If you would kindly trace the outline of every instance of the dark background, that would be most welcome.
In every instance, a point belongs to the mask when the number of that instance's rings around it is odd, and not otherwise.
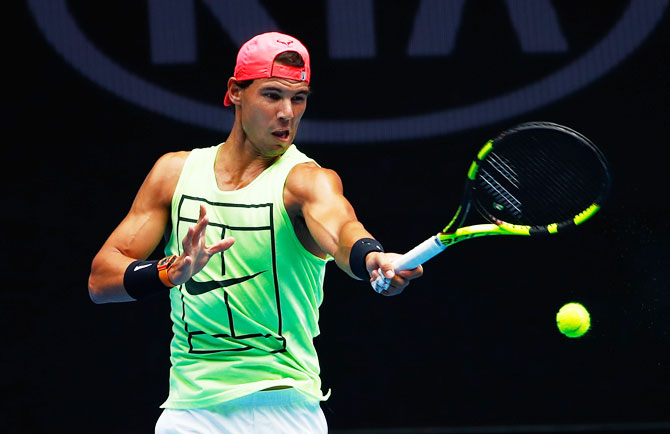
[[[666,6],[663,17],[638,49],[609,71],[573,93],[523,114],[442,135],[400,140],[367,141],[295,140],[299,147],[323,166],[337,170],[361,221],[391,251],[405,251],[443,227],[453,212],[469,160],[485,140],[522,121],[545,120],[567,125],[589,136],[606,153],[614,173],[614,192],[604,210],[579,231],[553,239],[491,238],[464,243],[425,264],[425,275],[398,297],[382,298],[329,263],[317,347],[320,354],[324,390],[333,389],[323,408],[332,430],[379,428],[478,427],[513,431],[520,426],[626,427],[670,429],[670,296],[668,292],[669,231],[666,164],[667,126],[670,119],[670,17]],[[151,432],[167,394],[171,330],[168,299],[114,305],[94,305],[86,294],[90,260],[126,212],[151,164],[165,152],[212,145],[225,140],[226,125],[215,131],[153,113],[110,93],[82,75],[53,50],[22,1],[4,14],[4,196],[2,248],[3,299],[0,314],[3,336],[1,389],[3,432],[63,432],[130,433]],[[580,57],[605,35],[633,1],[553,1],[569,52],[530,54],[520,49],[503,2],[472,1],[467,1],[455,49],[450,55],[409,59],[405,50],[419,2],[374,2],[376,57],[367,59],[331,59],[328,55],[325,2],[260,2],[283,31],[297,35],[312,51],[313,90],[305,120],[372,119],[413,115],[472,104],[517,89]],[[153,65],[150,58],[146,2],[68,2],[73,18],[99,49],[136,74],[190,98],[219,104],[238,49],[197,0],[198,62],[187,65]],[[581,301],[592,313],[592,330],[582,339],[567,339],[556,330],[555,313],[568,301]]]

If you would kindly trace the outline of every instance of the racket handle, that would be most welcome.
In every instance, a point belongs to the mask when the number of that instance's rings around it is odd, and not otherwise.
[[[434,235],[409,251],[402,256],[393,261],[393,265],[396,271],[407,270],[413,269],[429,260],[447,248],[439,240],[438,236]],[[380,269],[378,278],[371,283],[374,290],[379,293],[387,289],[390,283],[390,279],[386,278],[381,273]]]

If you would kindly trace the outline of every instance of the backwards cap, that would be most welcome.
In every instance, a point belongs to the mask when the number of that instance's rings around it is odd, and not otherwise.
[[[234,80],[241,81],[262,78],[278,77],[301,81],[310,82],[311,74],[309,54],[304,45],[294,37],[276,32],[268,32],[256,36],[243,44],[238,53],[234,74]],[[302,57],[305,67],[297,67],[285,65],[273,64],[277,55],[287,51],[295,51]],[[229,107],[232,103],[227,92],[224,99],[224,104]]]

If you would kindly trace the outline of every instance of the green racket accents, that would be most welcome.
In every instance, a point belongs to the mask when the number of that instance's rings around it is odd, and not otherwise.
[[[474,180],[479,167],[479,163],[484,159],[493,148],[494,139],[490,140],[482,147],[477,155],[477,161],[473,161],[468,171],[468,175],[467,175],[470,180]]]
[[[455,232],[449,233],[442,232],[437,235],[439,240],[443,245],[448,246],[471,238],[484,236],[507,235],[531,235],[531,226],[515,225],[503,222],[497,224],[481,224],[458,228]]]
[[[599,205],[595,203],[589,207],[585,210],[576,216],[575,215],[574,221],[575,225],[578,225],[584,222],[590,218],[600,209],[600,205]]]
[[[473,161],[468,171],[468,177],[471,181],[475,179],[476,175],[479,165],[478,161]]]
[[[457,219],[461,216],[462,210],[464,208],[460,204],[454,216],[447,226],[442,230],[442,233],[446,233],[449,232],[450,228],[456,223]]]
[[[491,139],[482,147],[477,156],[478,160],[483,160],[491,150],[493,148],[493,144],[494,140],[492,139]]]

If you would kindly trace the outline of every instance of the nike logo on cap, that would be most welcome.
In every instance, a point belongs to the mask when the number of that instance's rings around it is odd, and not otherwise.
[[[200,282],[194,281],[193,278],[189,279],[185,284],[186,291],[191,295],[200,295],[211,291],[215,289],[232,286],[249,280],[263,273],[268,270],[264,270],[254,274],[236,278],[224,279],[226,280]]]

